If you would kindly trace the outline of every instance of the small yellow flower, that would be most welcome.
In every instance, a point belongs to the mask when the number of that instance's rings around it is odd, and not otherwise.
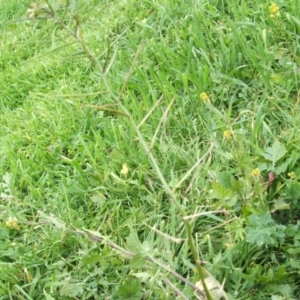
[[[207,93],[206,92],[202,92],[201,94],[200,92],[200,97],[201,101],[203,101],[205,103],[209,103],[210,101],[210,99]]]
[[[296,178],[296,174],[293,172],[289,172],[288,175],[291,179],[295,179]]]
[[[251,176],[255,177],[255,178],[259,177],[261,173],[259,169],[257,168],[253,169],[251,172]]]
[[[21,229],[16,218],[9,217],[7,221],[6,222],[6,226],[11,229],[14,229],[18,231]]]
[[[234,133],[230,130],[225,130],[223,133],[224,138],[228,140],[232,138],[233,134]]]
[[[125,162],[122,166],[122,168],[120,172],[122,175],[127,175],[129,171],[129,169],[126,163]]]
[[[278,17],[280,15],[279,8],[280,10],[279,6],[273,3],[273,5],[272,3],[269,7],[269,12],[271,17]]]

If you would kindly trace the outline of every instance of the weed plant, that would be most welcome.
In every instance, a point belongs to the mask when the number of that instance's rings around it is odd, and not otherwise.
[[[300,298],[299,228],[300,204],[299,103],[300,99],[299,76],[300,72],[299,39],[300,13],[297,1],[235,1],[231,0],[183,1],[132,1],[52,0],[33,3],[29,1],[2,0],[0,14],[1,47],[0,72],[0,299],[198,299],[279,300]]]

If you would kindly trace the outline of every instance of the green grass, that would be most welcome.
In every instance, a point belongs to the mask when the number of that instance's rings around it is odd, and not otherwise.
[[[2,1],[0,15],[1,48],[0,65],[0,209],[0,299],[197,299],[194,284],[200,287],[201,272],[212,299],[221,299],[211,287],[211,282],[224,284],[223,299],[300,299],[300,269],[299,258],[300,174],[299,131],[300,72],[299,39],[300,13],[295,1],[274,1],[280,9],[280,16],[270,16],[271,2],[222,0],[192,1],[74,1],[49,1],[56,18],[45,18],[45,13],[40,13],[37,19],[28,18],[27,11],[31,1]],[[209,101],[201,101],[200,93],[207,93]],[[74,35],[77,27],[79,21],[82,35]]]

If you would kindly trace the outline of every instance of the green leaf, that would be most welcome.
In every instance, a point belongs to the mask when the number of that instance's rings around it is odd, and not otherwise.
[[[293,21],[290,23],[294,23],[298,25],[299,27],[300,25],[300,19],[297,18],[292,15],[287,13],[286,16],[289,21]]]
[[[300,248],[289,248],[287,251],[288,253],[293,255],[300,254]]]
[[[83,293],[83,289],[82,285],[78,285],[67,283],[62,287],[60,291],[60,295],[63,296],[76,297]]]
[[[284,266],[279,266],[277,270],[276,269],[275,278],[281,280],[286,279],[289,275],[289,274]]]
[[[140,272],[132,274],[134,276],[138,278],[142,281],[145,282],[151,278],[151,274],[150,274],[147,272]]]
[[[278,175],[282,173],[286,172],[287,169],[290,163],[290,161],[288,160],[278,166],[276,168],[276,174]]]
[[[269,269],[267,273],[263,275],[259,275],[257,276],[258,280],[262,283],[267,283],[273,280],[274,276],[274,273],[272,269]]]
[[[125,281],[119,288],[118,295],[120,298],[121,299],[126,299],[135,300],[141,299],[141,293],[142,289],[141,285],[137,279],[138,278],[136,278],[132,276],[128,276]]]
[[[271,82],[280,84],[284,84],[286,83],[286,79],[283,75],[279,74],[273,74],[275,73],[271,74],[270,78]]]
[[[248,221],[249,225],[245,228],[246,234],[246,240],[251,244],[257,244],[258,246],[267,245],[273,245],[277,246],[278,242],[283,242],[285,235],[286,226],[282,225],[276,225],[270,214],[266,212],[266,214],[260,216],[256,214],[253,214],[248,217]]]
[[[139,253],[141,258],[142,257],[144,258],[148,256],[153,252],[153,248],[151,244],[150,243],[146,241],[142,243],[139,240],[137,233],[133,231],[131,231],[130,235],[127,237],[125,245],[126,245],[126,249],[138,255]],[[139,256],[136,257],[137,261],[139,260]]]
[[[87,257],[84,258],[80,265],[82,266],[91,265],[97,264],[97,263],[105,258],[106,257],[97,253],[93,253]]]
[[[286,196],[290,199],[294,201],[298,201],[297,200],[300,196],[300,184],[297,182],[293,182],[289,184],[288,184],[286,188],[285,189]]]
[[[272,211],[271,211],[272,213],[279,210],[289,210],[290,208],[290,204],[285,202],[284,200],[280,199],[279,199],[275,201]]]
[[[293,300],[293,298],[288,298],[288,297],[293,295],[294,293],[292,292],[294,292],[292,288],[289,284],[278,284],[276,287],[277,291],[278,291],[283,295],[285,295],[284,300]]]
[[[55,227],[59,229],[66,230],[67,228],[66,223],[61,220],[52,214],[48,215],[43,213],[43,212],[40,211],[41,219],[45,220],[50,223],[52,223]]]
[[[282,49],[279,49],[275,51],[274,54],[274,59],[279,60],[283,58],[285,56],[286,56],[287,51]]]
[[[138,269],[142,268],[145,264],[146,258],[145,259],[145,255],[142,254],[138,254],[134,256],[131,261],[131,265],[133,269]]]
[[[268,229],[260,230],[259,231],[253,228],[252,228],[248,230],[247,231],[246,239],[248,243],[253,244],[257,244],[257,246],[261,246],[265,244],[272,245],[276,244],[275,243],[274,239],[269,235],[270,233],[270,231]]]
[[[128,250],[136,254],[138,254],[142,252],[143,251],[143,247],[140,241],[136,232],[132,231],[131,232],[129,236],[128,236],[126,240],[126,245],[125,243],[127,250]]]
[[[224,186],[219,183],[215,181],[211,183],[211,188],[212,188],[210,192],[210,197],[211,199],[226,200],[230,199],[233,195],[233,191],[224,187]]]
[[[299,270],[300,268],[300,262],[298,260],[294,260],[292,257],[290,260],[290,263],[291,267]]]
[[[216,178],[219,183],[225,187],[225,188],[229,189],[233,186],[231,186],[232,178],[231,174],[228,172],[217,172],[216,174]]]
[[[225,208],[229,208],[234,206],[237,202],[238,201],[238,197],[239,196],[236,195],[232,196],[229,200],[224,202],[223,204]]]
[[[266,159],[270,161],[274,164],[284,156],[287,152],[287,151],[284,145],[282,144],[281,144],[277,139],[271,147],[267,147],[265,153],[262,154]]]

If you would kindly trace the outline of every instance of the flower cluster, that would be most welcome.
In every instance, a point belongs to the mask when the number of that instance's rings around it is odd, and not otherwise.
[[[209,103],[210,101],[210,99],[207,93],[206,92],[202,92],[201,94],[200,92],[200,100],[205,103]]]
[[[232,130],[225,130],[223,133],[224,138],[228,140],[232,138],[233,137],[233,133]]]
[[[21,229],[16,218],[9,217],[5,224],[6,224],[7,227],[11,229],[14,229],[18,231]]]
[[[271,17],[278,17],[280,14],[279,10],[280,10],[279,6],[273,3],[273,5],[272,3],[269,7],[269,12]]]
[[[297,176],[296,176],[295,172],[289,172],[287,175],[292,179],[296,179]]]
[[[255,177],[253,178],[258,178],[259,177],[261,173],[260,169],[256,168],[251,171],[251,176]]]

